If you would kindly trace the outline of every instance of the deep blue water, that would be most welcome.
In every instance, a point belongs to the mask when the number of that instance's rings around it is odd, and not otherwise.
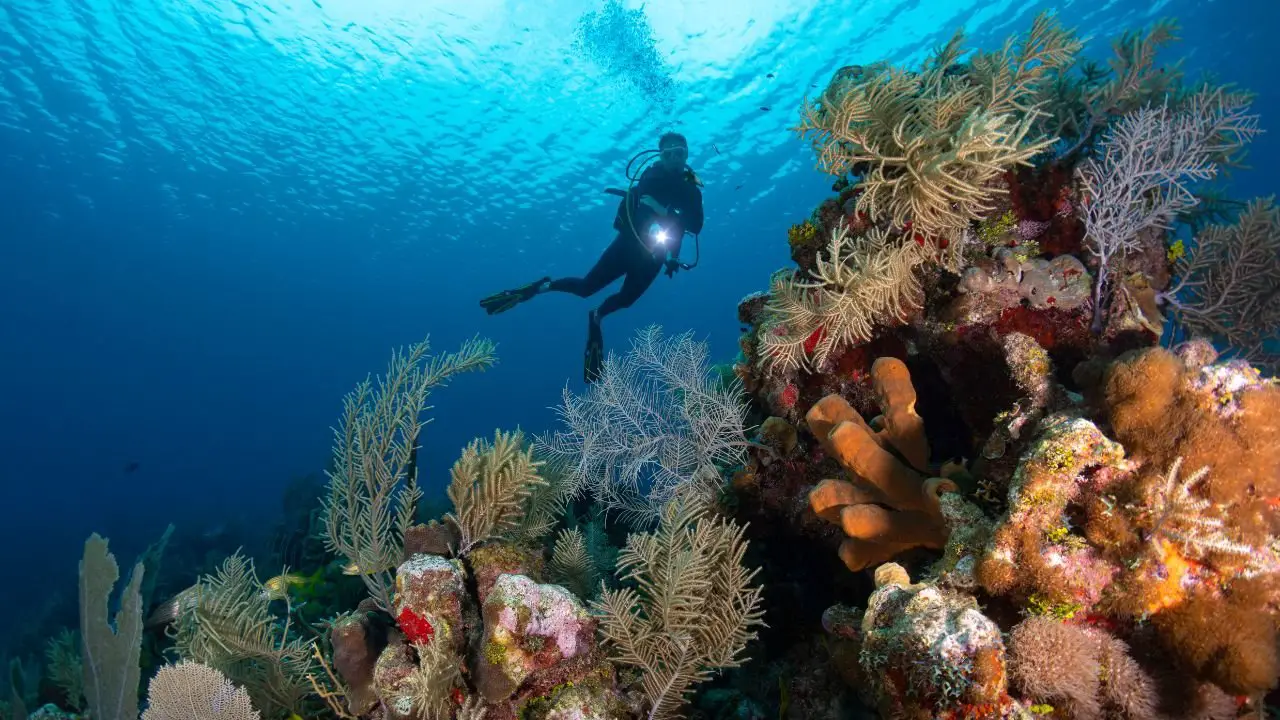
[[[288,479],[324,468],[344,393],[368,373],[382,370],[392,348],[430,336],[441,352],[480,332],[498,342],[500,366],[436,392],[423,452],[427,488],[438,493],[462,444],[495,428],[547,429],[564,385],[580,390],[587,301],[551,295],[503,316],[487,318],[475,302],[483,295],[542,276],[583,273],[610,238],[614,202],[601,188],[622,183],[625,160],[672,127],[689,135],[692,164],[707,182],[701,266],[657,283],[640,302],[605,323],[609,346],[623,350],[632,331],[654,321],[674,332],[692,328],[725,361],[736,353],[735,303],[788,261],[785,231],[826,195],[831,179],[814,170],[811,148],[787,131],[806,92],[817,92],[839,66],[884,58],[911,64],[963,23],[974,46],[993,46],[1047,6],[1095,40],[1092,53],[1120,31],[1169,14],[1182,19],[1184,40],[1168,55],[1254,90],[1267,134],[1252,145],[1252,170],[1236,176],[1238,197],[1276,193],[1280,116],[1274,52],[1280,2],[1257,1],[976,2],[972,0],[652,0],[648,2],[469,0],[0,0],[0,479],[5,582],[0,584],[0,637],[55,592],[72,593],[79,546],[96,529],[128,560],[171,521],[200,533],[230,521],[261,526],[274,520]]]

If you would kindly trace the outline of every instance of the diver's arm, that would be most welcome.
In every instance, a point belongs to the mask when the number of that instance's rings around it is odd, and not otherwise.
[[[670,208],[659,201],[656,196],[663,195],[664,178],[656,169],[651,167],[642,174],[632,192],[637,204],[647,206],[660,216],[665,216],[669,214]]]
[[[650,208],[660,216],[665,216],[669,214],[669,209],[656,200],[652,196],[646,195],[642,195],[639,200],[640,203]]]

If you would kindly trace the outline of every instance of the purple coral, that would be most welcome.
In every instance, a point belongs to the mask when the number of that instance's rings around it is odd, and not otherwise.
[[[1022,242],[1028,242],[1038,237],[1046,231],[1051,223],[1046,221],[1039,221],[1028,219],[1024,219],[1019,221],[1014,230],[1014,235]]]

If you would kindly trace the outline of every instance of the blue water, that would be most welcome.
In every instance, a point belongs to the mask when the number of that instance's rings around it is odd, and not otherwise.
[[[647,2],[468,0],[0,0],[0,478],[5,582],[0,584],[0,640],[11,622],[36,612],[54,593],[72,593],[79,545],[96,529],[128,560],[171,521],[200,533],[231,521],[260,527],[276,519],[286,481],[324,467],[344,393],[368,373],[382,370],[392,348],[430,336],[441,352],[480,332],[498,342],[500,366],[436,392],[423,452],[428,489],[438,492],[462,443],[498,428],[548,429],[563,386],[580,389],[586,314],[592,303],[552,295],[502,316],[487,318],[475,302],[484,295],[543,275],[581,274],[610,239],[614,201],[600,190],[621,183],[625,160],[674,127],[691,139],[691,163],[707,182],[701,266],[670,281],[662,277],[638,304],[606,321],[606,340],[619,350],[642,324],[694,330],[726,361],[737,351],[736,302],[788,261],[785,231],[827,194],[831,179],[813,169],[813,151],[788,132],[802,96],[820,89],[839,66],[882,59],[911,64],[963,23],[976,46],[994,46],[1050,5],[1094,41],[1095,54],[1118,32],[1169,14],[1182,19],[1184,39],[1169,55],[1256,91],[1266,134],[1251,149],[1252,170],[1235,177],[1236,196],[1276,193],[1280,146],[1274,46],[1280,11],[1276,1],[976,2],[972,0],[654,0]]]

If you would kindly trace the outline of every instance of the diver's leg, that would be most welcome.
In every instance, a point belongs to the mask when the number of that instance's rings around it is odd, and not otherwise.
[[[564,278],[553,280],[546,290],[570,293],[585,298],[595,294],[627,272],[628,249],[625,243],[634,241],[619,235],[606,249],[595,264],[583,278]]]
[[[517,305],[526,301],[546,290],[551,281],[551,277],[544,277],[538,280],[515,289],[502,291],[486,297],[480,300],[480,304],[490,316],[509,310]]]
[[[607,298],[599,307],[589,313],[588,340],[584,357],[584,378],[587,383],[593,383],[599,378],[603,370],[603,339],[600,324],[602,318],[611,313],[630,306],[645,292],[657,276],[662,266],[647,256],[633,256],[629,262],[624,282],[620,290]]]
[[[618,310],[629,307],[642,296],[660,272],[662,265],[653,261],[648,257],[633,260],[627,269],[623,284],[619,291],[607,297],[597,310],[597,320]]]

